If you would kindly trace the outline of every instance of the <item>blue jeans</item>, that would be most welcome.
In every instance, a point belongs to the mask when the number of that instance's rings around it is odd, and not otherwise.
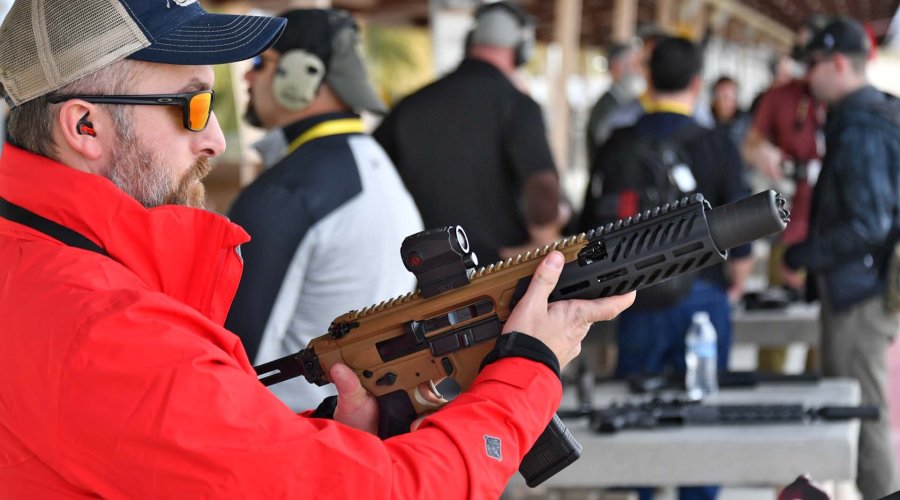
[[[668,371],[680,374],[685,373],[685,336],[695,312],[707,311],[717,334],[718,367],[721,372],[727,370],[732,338],[730,307],[725,290],[718,286],[695,278],[691,292],[681,303],[666,309],[636,312],[627,310],[619,316],[617,336],[618,356],[615,376],[621,379],[633,375],[645,375],[662,374]]]
[[[625,311],[619,316],[617,333],[618,357],[615,375],[620,378],[636,375],[648,375],[661,374],[669,371],[679,374],[685,373],[685,335],[695,312],[707,311],[717,334],[718,367],[720,371],[727,370],[732,338],[730,307],[725,290],[719,286],[695,278],[691,292],[681,303],[666,309],[639,312]],[[679,487],[679,500],[714,500],[719,490],[718,486]],[[652,499],[652,489],[641,487],[638,491],[641,500]]]

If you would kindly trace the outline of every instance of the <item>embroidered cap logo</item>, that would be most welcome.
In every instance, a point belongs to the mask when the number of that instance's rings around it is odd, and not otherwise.
[[[486,435],[484,437],[485,443],[485,447],[487,456],[488,456],[502,462],[501,440],[498,438]]]
[[[167,0],[167,8],[171,8],[170,2],[174,2],[177,6],[182,6],[182,7],[197,3],[198,0]]]

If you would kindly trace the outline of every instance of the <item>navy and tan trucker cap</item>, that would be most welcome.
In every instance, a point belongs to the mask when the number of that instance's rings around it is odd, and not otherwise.
[[[8,103],[13,107],[48,93],[124,58],[160,63],[187,65],[221,64],[252,58],[272,45],[284,29],[285,20],[273,17],[215,14],[206,12],[196,0],[16,0],[0,27],[0,82],[6,91]]]

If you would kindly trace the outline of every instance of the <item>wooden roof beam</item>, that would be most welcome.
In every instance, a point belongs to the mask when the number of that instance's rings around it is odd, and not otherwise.
[[[377,9],[367,10],[363,15],[366,21],[375,24],[413,24],[416,19],[428,19],[429,11],[429,6],[427,1],[421,3],[414,3],[379,6]],[[339,1],[335,3],[341,4],[343,2]]]
[[[571,125],[570,114],[570,108],[567,96],[567,84],[569,76],[575,72],[580,51],[580,37],[583,9],[582,0],[556,0],[554,7],[555,11],[554,20],[554,42],[559,48],[559,67],[550,76],[551,103],[550,108],[550,142],[551,148],[557,168],[562,171],[568,171],[571,165],[571,159],[569,155],[569,142]]]
[[[705,0],[707,4],[717,9],[723,10],[729,13],[732,17],[737,19],[773,39],[778,43],[784,46],[789,46],[793,44],[795,36],[794,32],[786,26],[760,13],[736,0]]]
[[[614,0],[612,16],[612,40],[616,42],[624,42],[635,36],[637,18],[638,0]]]

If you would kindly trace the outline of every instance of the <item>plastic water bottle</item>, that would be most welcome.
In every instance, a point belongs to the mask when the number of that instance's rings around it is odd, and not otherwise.
[[[717,335],[708,313],[704,311],[699,311],[694,313],[691,324],[686,335],[686,366],[685,385],[687,396],[691,399],[698,400],[707,395],[713,394],[718,391],[717,346]]]

